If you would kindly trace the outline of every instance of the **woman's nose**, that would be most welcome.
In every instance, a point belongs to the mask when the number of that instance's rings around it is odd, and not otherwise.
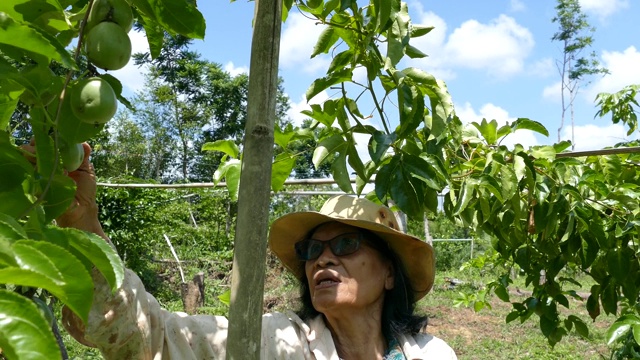
[[[334,265],[337,264],[337,256],[334,255],[329,246],[325,246],[322,252],[319,257],[318,256],[317,262],[319,266],[324,267],[328,266],[330,264]]]

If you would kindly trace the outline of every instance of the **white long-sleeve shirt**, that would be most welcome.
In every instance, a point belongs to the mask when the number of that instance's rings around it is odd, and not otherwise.
[[[99,348],[105,358],[121,360],[148,359],[159,360],[163,359],[186,360],[224,359],[226,355],[226,342],[229,322],[224,316],[193,315],[177,312],[173,313],[162,309],[155,298],[146,292],[142,283],[136,274],[127,269],[123,284],[113,295],[101,274],[94,270],[93,275],[96,286],[93,303],[86,327],[69,311],[64,312],[63,322],[69,333],[82,343]],[[273,359],[338,360],[337,351],[330,332],[321,315],[306,323],[293,313],[269,313],[262,317],[261,359]],[[444,341],[428,334],[403,335],[398,340],[407,359],[457,359],[455,353]]]

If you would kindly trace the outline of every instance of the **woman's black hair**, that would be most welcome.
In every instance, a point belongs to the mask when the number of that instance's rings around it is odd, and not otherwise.
[[[407,278],[401,262],[397,255],[388,246],[386,242],[372,232],[363,229],[359,229],[371,246],[380,252],[386,259],[390,260],[393,265],[394,271],[394,287],[386,292],[383,306],[381,322],[383,335],[388,342],[402,334],[409,334],[415,335],[427,326],[428,317],[414,314],[415,307],[414,292]],[[301,307],[297,314],[304,320],[309,320],[321,314],[313,307],[310,290],[306,276],[299,280],[301,283],[300,292],[301,290]],[[311,234],[316,230],[314,229],[309,233]]]

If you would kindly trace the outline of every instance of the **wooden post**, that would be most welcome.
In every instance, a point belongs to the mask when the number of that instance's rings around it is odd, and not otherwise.
[[[248,95],[248,113],[245,134],[238,203],[238,212],[235,235],[234,258],[232,272],[231,299],[226,359],[258,360],[260,356],[262,312],[270,195],[271,167],[273,155],[276,99],[278,78],[279,46],[280,41],[282,4],[282,0],[255,0],[255,6]]]

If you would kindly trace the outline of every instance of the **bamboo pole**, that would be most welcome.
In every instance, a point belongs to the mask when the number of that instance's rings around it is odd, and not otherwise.
[[[248,115],[245,131],[238,203],[238,213],[235,237],[231,290],[231,305],[229,313],[229,327],[226,359],[258,360],[260,356],[264,280],[270,197],[271,167],[273,153],[280,36],[282,4],[282,0],[256,0],[255,4],[253,36],[252,40],[248,97]]]

